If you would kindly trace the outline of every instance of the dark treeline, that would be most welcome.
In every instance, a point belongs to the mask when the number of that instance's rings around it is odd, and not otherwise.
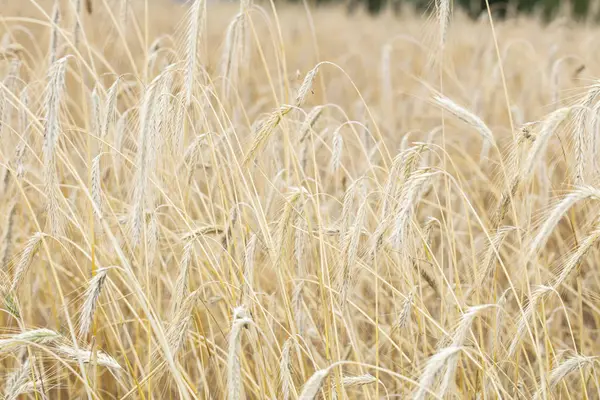
[[[600,0],[488,0],[493,14],[498,17],[519,13],[537,13],[549,20],[563,8],[576,18],[591,17],[598,19],[597,6]],[[403,7],[414,7],[423,12],[434,10],[435,6],[434,0],[313,0],[318,4],[316,5],[341,1],[345,1],[348,6],[348,12],[354,12],[362,6],[372,14],[376,14],[388,7],[399,13],[401,12]],[[487,12],[486,0],[453,0],[454,6],[462,7],[468,14],[474,18],[478,17],[483,12]]]

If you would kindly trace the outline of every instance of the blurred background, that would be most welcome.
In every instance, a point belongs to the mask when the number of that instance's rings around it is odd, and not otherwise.
[[[494,16],[499,17],[513,16],[520,13],[539,14],[544,20],[549,20],[556,16],[569,14],[579,19],[589,19],[598,21],[600,17],[600,0],[488,0]],[[430,11],[435,8],[435,1],[429,0],[307,0],[317,6],[322,6],[328,4],[338,4],[343,1],[347,6],[348,12],[353,13],[362,8],[373,14],[377,14],[389,8],[397,13],[401,12],[403,7],[415,8],[420,11]],[[462,8],[469,15],[473,18],[479,17],[482,12],[487,12],[486,0],[453,0],[454,6]],[[303,0],[288,0],[292,2],[300,2]]]

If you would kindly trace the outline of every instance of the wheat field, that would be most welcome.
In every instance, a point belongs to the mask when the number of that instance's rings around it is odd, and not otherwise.
[[[405,7],[401,15],[347,15],[342,6],[321,7],[244,0],[228,5],[197,0],[182,5],[160,0],[12,0],[0,6],[0,392],[3,399],[427,399],[600,399],[599,365],[600,341],[600,217],[600,83],[599,26],[561,16],[545,26],[535,15],[496,21],[485,11],[477,21],[469,19],[447,1],[433,2],[426,16]]]

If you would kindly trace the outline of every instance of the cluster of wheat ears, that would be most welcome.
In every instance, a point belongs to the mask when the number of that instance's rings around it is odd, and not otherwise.
[[[475,22],[453,11],[449,1],[434,2],[427,17],[405,10],[403,16],[347,17],[339,7],[313,10],[306,4],[292,6],[243,0],[237,5],[215,5],[196,0],[182,6],[146,0],[21,0],[2,4],[0,26],[0,389],[2,398],[314,399],[319,398],[599,398],[598,365],[600,323],[599,208],[600,85],[591,79],[600,75],[596,26],[560,18],[545,27],[532,16],[497,22],[486,12]]]

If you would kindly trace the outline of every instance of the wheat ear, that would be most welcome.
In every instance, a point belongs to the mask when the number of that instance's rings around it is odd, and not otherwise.
[[[247,166],[255,157],[263,145],[281,121],[284,116],[292,110],[291,106],[285,105],[274,111],[264,120],[259,124],[255,136],[254,142],[247,153],[243,164]]]
[[[179,265],[179,272],[174,291],[175,297],[173,304],[173,313],[175,314],[180,310],[184,300],[187,298],[189,290],[188,286],[189,274],[189,268],[190,266],[193,248],[193,241],[188,241],[184,247],[182,258]]]
[[[448,98],[441,96],[435,96],[434,101],[440,106],[450,112],[463,121],[474,127],[481,136],[484,142],[482,148],[481,155],[481,159],[485,158],[490,147],[495,147],[495,140],[492,132],[482,119],[477,116],[463,107],[457,104]],[[442,0],[443,2],[447,2],[447,0]]]
[[[446,42],[447,32],[450,19],[450,0],[436,0],[436,5],[438,17],[440,28],[440,47],[443,48]]]
[[[33,330],[26,331],[6,337],[0,337],[0,354],[13,350],[29,343],[42,344],[49,344],[57,341],[61,336],[57,333],[49,329],[42,328]]]
[[[544,245],[549,236],[564,214],[575,204],[588,198],[600,199],[600,190],[590,186],[582,186],[573,191],[557,204],[550,214],[546,218],[544,223],[529,245],[529,249],[527,255],[526,260],[530,260],[537,252],[540,247]]]
[[[197,56],[198,43],[202,38],[202,34],[204,30],[206,15],[206,5],[205,0],[195,0],[190,9],[188,19],[187,44],[185,54],[186,61],[185,76],[185,101],[186,107],[189,107],[191,103],[194,83],[194,76],[196,75],[198,55]]]
[[[85,299],[81,310],[79,322],[79,333],[81,337],[85,337],[89,332],[100,295],[107,277],[108,268],[100,268],[96,273],[96,275],[90,280],[84,295]]]
[[[459,353],[463,349],[460,347],[451,346],[441,350],[432,356],[427,362],[424,370],[419,380],[418,388],[413,395],[413,400],[424,400],[429,392],[432,392],[436,376],[446,364],[448,360]]]
[[[326,369],[319,370],[314,373],[305,384],[299,396],[299,400],[314,400],[322,386],[330,371],[330,368],[324,368]]]
[[[281,390],[282,394],[282,400],[289,400],[291,392],[295,390],[290,369],[291,367],[291,359],[290,355],[293,344],[294,346],[294,341],[292,338],[288,338],[284,344],[281,354],[280,365]]]
[[[548,286],[540,286],[532,292],[529,302],[523,311],[520,319],[517,325],[517,331],[509,347],[508,356],[510,358],[514,355],[520,342],[528,327],[528,323],[535,313],[539,302],[549,294],[553,289]]]
[[[40,232],[37,232],[29,239],[25,247],[18,257],[17,261],[14,268],[14,274],[12,283],[10,291],[15,291],[18,287],[26,273],[34,257],[41,246],[42,241],[44,234]]]
[[[66,57],[55,62],[50,71],[45,101],[46,111],[46,124],[44,134],[43,153],[44,169],[45,191],[47,198],[47,207],[48,219],[52,234],[58,237],[62,232],[62,225],[59,213],[59,200],[60,192],[58,178],[56,168],[56,151],[61,131],[59,124],[60,105],[64,87],[65,74],[67,63]]]
[[[351,228],[347,233],[343,240],[342,254],[343,260],[343,264],[341,280],[340,299],[340,304],[342,309],[345,307],[348,293],[348,291],[352,283],[356,257],[358,252],[359,241],[362,231],[367,208],[368,204],[366,196],[363,196],[355,221]]]
[[[116,370],[122,370],[122,368],[116,360],[102,351],[97,350],[93,352],[88,350],[78,349],[65,345],[61,345],[56,348],[57,353],[67,358],[77,362],[81,362],[85,364],[90,363],[93,358],[96,365]]]
[[[5,225],[5,231],[2,239],[3,247],[2,258],[0,262],[0,269],[5,268],[10,260],[12,248],[12,240],[14,223],[14,219],[16,208],[16,202],[12,201],[10,204],[8,209],[7,218]]]
[[[553,369],[550,373],[547,390],[552,392],[559,383],[568,375],[574,372],[593,365],[597,361],[597,357],[592,357],[580,355],[576,355],[571,357]],[[543,392],[542,387],[535,393],[534,399],[538,399],[542,398]]]
[[[58,37],[59,25],[61,16],[60,12],[59,3],[57,0],[54,5],[52,16],[52,21],[50,38],[49,51],[49,64],[52,66],[55,62],[57,58],[58,41]]]
[[[152,168],[152,162],[153,157],[152,153],[156,150],[152,139],[154,135],[153,131],[155,127],[153,121],[154,108],[156,96],[155,92],[161,78],[159,75],[151,84],[146,93],[143,108],[141,114],[140,137],[138,143],[138,149],[136,161],[136,171],[132,210],[129,223],[129,229],[131,233],[133,247],[138,246],[141,236],[144,219],[143,217],[145,208],[151,200],[148,191],[149,169]]]
[[[234,317],[229,338],[229,342],[227,362],[228,376],[228,400],[237,400],[241,398],[243,389],[241,374],[241,363],[240,359],[241,341],[241,335],[242,329],[246,327],[252,323],[252,320],[246,316],[245,308],[234,311]]]

